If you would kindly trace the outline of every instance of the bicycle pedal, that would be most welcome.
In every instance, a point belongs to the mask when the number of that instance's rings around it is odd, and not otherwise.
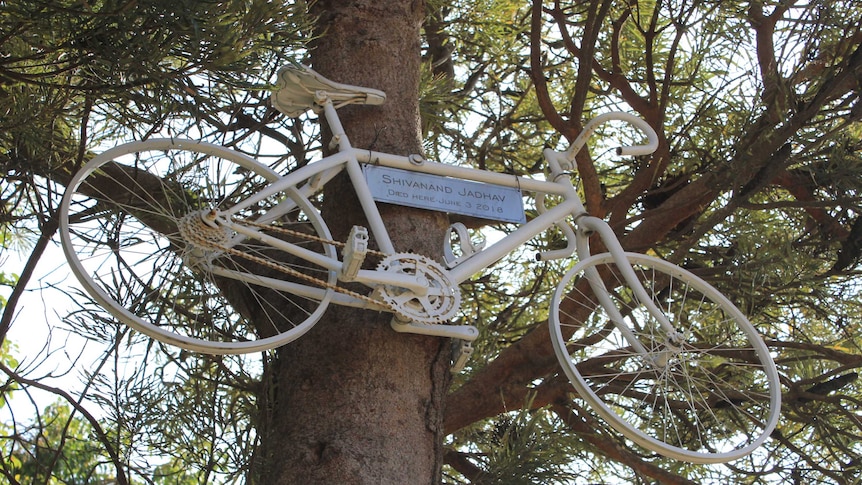
[[[450,370],[453,375],[461,372],[474,351],[471,342],[463,340],[456,340],[454,344],[455,348],[453,351],[453,361]]]
[[[340,279],[344,281],[353,281],[361,268],[367,254],[369,237],[367,229],[361,226],[353,226],[350,232],[345,246],[343,250],[343,263],[340,275]]]

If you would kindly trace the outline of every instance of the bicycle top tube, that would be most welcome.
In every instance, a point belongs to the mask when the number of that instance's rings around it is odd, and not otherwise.
[[[566,187],[559,183],[478,169],[447,164],[423,159],[418,165],[411,157],[355,148],[352,148],[353,153],[360,162],[369,164],[378,165],[410,171],[454,178],[516,188],[529,192],[540,192],[552,195],[566,196],[567,191]]]

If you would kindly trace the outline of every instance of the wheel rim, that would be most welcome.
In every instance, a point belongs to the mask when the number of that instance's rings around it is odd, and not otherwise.
[[[278,177],[272,170],[239,153],[213,145],[181,140],[151,140],[136,142],[111,149],[89,162],[69,185],[61,207],[61,239],[72,270],[92,297],[121,321],[151,337],[189,350],[217,354],[257,352],[285,344],[306,332],[321,316],[332,296],[331,290],[320,289],[315,294],[298,297],[285,288],[274,290],[264,286],[257,267],[228,255],[189,246],[180,233],[178,221],[206,209],[228,207]],[[328,239],[329,231],[310,202],[294,192],[289,196],[294,202],[294,213],[276,221]],[[257,256],[282,261],[284,256],[247,240],[238,247]],[[285,197],[267,199],[237,216],[255,218]],[[324,281],[334,282],[335,274],[320,268],[312,270]],[[333,246],[315,242],[318,251],[334,256]],[[288,280],[281,274],[264,274],[274,281]]]
[[[563,369],[578,392],[609,424],[633,441],[646,448],[676,459],[699,463],[726,462],[749,454],[765,441],[777,423],[780,397],[777,371],[765,345],[742,313],[713,288],[694,275],[665,261],[640,254],[626,253],[656,303],[674,324],[676,332],[671,334],[647,325],[636,326],[637,338],[650,354],[648,358],[635,354],[610,322],[606,311],[597,302],[588,283],[578,283],[577,276],[590,268],[600,269],[608,286],[615,288],[614,301],[621,309],[628,322],[652,320],[644,310],[625,303],[633,298],[614,274],[613,257],[607,253],[583,260],[566,275],[558,287],[552,303],[551,320],[552,342]]]

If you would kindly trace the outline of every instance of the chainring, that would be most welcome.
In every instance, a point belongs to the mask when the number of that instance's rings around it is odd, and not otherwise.
[[[427,284],[428,290],[424,295],[420,295],[408,289],[389,285],[383,285],[378,288],[377,295],[401,316],[411,321],[419,323],[440,323],[454,318],[460,307],[460,289],[450,281],[444,268],[433,260],[421,255],[409,253],[395,253],[384,258],[378,265],[377,270],[415,276]]]

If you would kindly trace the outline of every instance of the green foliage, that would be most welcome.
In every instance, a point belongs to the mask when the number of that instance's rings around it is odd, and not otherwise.
[[[159,484],[212,483],[242,483],[258,440],[253,422],[257,414],[255,390],[262,371],[261,355],[217,357],[193,354],[153,343],[142,335],[131,332],[91,301],[70,316],[75,327],[93,341],[111,345],[118,341],[123,349],[122,355],[110,355],[112,373],[98,367],[85,374],[89,400],[98,404],[105,417],[108,439],[124,463],[134,463],[129,472],[132,482],[152,480]],[[93,323],[93,315],[101,317]]]
[[[0,114],[0,232],[3,261],[7,250],[25,251],[41,232],[61,193],[52,182],[61,182],[102,143],[156,134],[223,137],[269,119],[268,85],[276,69],[301,54],[309,28],[305,2],[275,2],[263,0],[181,1],[150,0],[42,1],[0,2],[0,99],[5,107]],[[191,358],[179,370],[171,365],[176,356],[149,349],[160,356],[140,365],[136,359],[121,359],[111,350],[122,335],[116,321],[94,314],[81,321],[86,302],[66,320],[74,330],[83,332],[92,345],[106,343],[106,355],[117,357],[112,369],[115,379],[104,379],[105,359],[86,376],[82,399],[92,407],[102,406],[109,442],[94,441],[88,424],[61,406],[15,413],[13,417],[36,415],[34,423],[5,423],[0,444],[7,467],[1,470],[22,483],[95,483],[108,479],[106,450],[116,451],[134,483],[205,483],[217,475],[224,481],[241,475],[255,442],[253,427],[248,424],[254,406],[248,390],[235,391],[238,376],[243,374],[239,362],[220,367]],[[7,368],[1,400],[12,410],[24,409],[33,386],[17,384],[17,379],[46,379],[38,360],[46,355],[30,355],[20,364],[12,358],[12,342],[4,340],[0,359]],[[199,387],[201,383],[215,383],[216,369],[225,369],[232,383]],[[69,348],[62,351],[71,361],[82,357]],[[140,359],[139,347],[133,344],[125,350]],[[135,370],[128,373],[117,367],[122,360]],[[2,285],[16,284],[4,271]],[[156,378],[167,373],[175,375],[177,380]],[[58,355],[47,347],[54,366]]]
[[[523,409],[510,413],[472,428],[469,432],[464,434],[464,441],[450,445],[460,450],[458,454],[474,466],[471,470],[461,467],[462,472],[470,475],[468,481],[464,482],[455,472],[447,476],[446,483],[468,483],[485,485],[498,484],[516,485],[539,484],[559,484],[570,483],[578,476],[570,465],[573,444],[557,435],[561,426],[549,411],[542,409],[530,411],[528,405]]]
[[[8,274],[4,272],[0,272],[0,286],[13,287],[17,284],[18,276],[14,274]],[[0,294],[0,309],[4,308],[6,304],[6,299]],[[8,241],[3,240],[0,247],[6,247]]]
[[[40,413],[39,420],[29,423],[16,423],[16,427],[0,424],[0,431],[6,438],[0,442],[0,450],[5,458],[0,465],[0,473],[15,480],[16,483],[78,484],[97,483],[112,480],[113,476],[105,466],[106,457],[99,443],[93,440],[93,431],[88,422],[73,414],[69,405],[57,402],[50,405]]]
[[[88,127],[90,136],[116,137],[120,129],[156,130],[171,117],[199,117],[214,106],[235,110],[230,100],[236,89],[262,88],[274,69],[301,44],[300,33],[307,28],[301,8],[291,3],[259,1],[231,1],[217,2],[149,0],[145,1],[55,2],[27,1],[0,4],[0,52],[4,53],[0,69],[0,94],[7,109],[0,123],[0,166],[14,169],[28,167],[41,174],[70,162],[77,150],[73,135],[87,119],[101,121],[95,128]]]
[[[591,140],[588,164],[598,174],[596,185],[583,188],[601,198],[592,211],[607,211],[622,237],[648,222],[686,210],[692,203],[673,205],[693,183],[716,194],[691,217],[680,218],[667,233],[633,249],[668,256],[713,283],[749,314],[772,348],[788,391],[784,419],[790,433],[768,442],[764,452],[776,458],[761,468],[755,458],[720,469],[660,462],[665,469],[705,483],[768,483],[772,480],[851,481],[855,471],[823,463],[856,463],[860,450],[850,442],[862,435],[852,410],[861,397],[855,380],[823,397],[800,404],[797,394],[859,367],[859,237],[860,195],[859,92],[846,84],[795,130],[770,125],[769,110],[779,108],[799,120],[841,71],[860,44],[858,24],[859,5],[851,2],[798,6],[782,13],[780,3],[714,2],[544,3],[541,41],[543,73],[554,109],[572,126],[606,110],[617,109],[656,117],[668,148],[660,157],[631,159],[609,156],[610,149],[629,140],[619,126],[608,127]],[[454,43],[465,42],[452,54],[458,66],[453,101],[458,104],[468,92],[471,109],[443,124],[432,140],[457,162],[528,174],[541,145],[566,146],[544,121],[530,82],[524,90],[524,70],[531,67],[526,43],[501,53],[494,41],[468,43],[461,40],[483,38],[458,29],[461,11],[448,17]],[[554,283],[535,284],[532,270],[506,266],[521,282],[503,282],[497,271],[465,286],[466,318],[483,328],[472,373],[456,380],[458,386],[466,386],[488,366],[505,357],[507,348],[542,320],[540,296],[518,300],[514,307],[525,314],[521,327],[499,326],[496,319],[515,324],[505,297],[549,290]],[[778,70],[786,76],[778,88],[791,101],[769,107],[759,61],[757,24],[750,16],[760,8],[781,18],[763,43],[774,47]],[[758,150],[778,137],[788,144],[790,157],[767,168]],[[582,467],[582,484],[614,476],[626,481],[640,480],[612,466]],[[525,32],[530,10],[526,6],[508,32]],[[580,78],[584,52],[591,52],[592,75]],[[801,450],[812,441],[825,444],[809,456]],[[497,333],[498,328],[520,328],[520,333]],[[581,465],[603,459],[581,455]],[[536,246],[555,244],[551,234]],[[465,443],[476,439],[464,429]],[[828,434],[848,439],[825,439]]]

